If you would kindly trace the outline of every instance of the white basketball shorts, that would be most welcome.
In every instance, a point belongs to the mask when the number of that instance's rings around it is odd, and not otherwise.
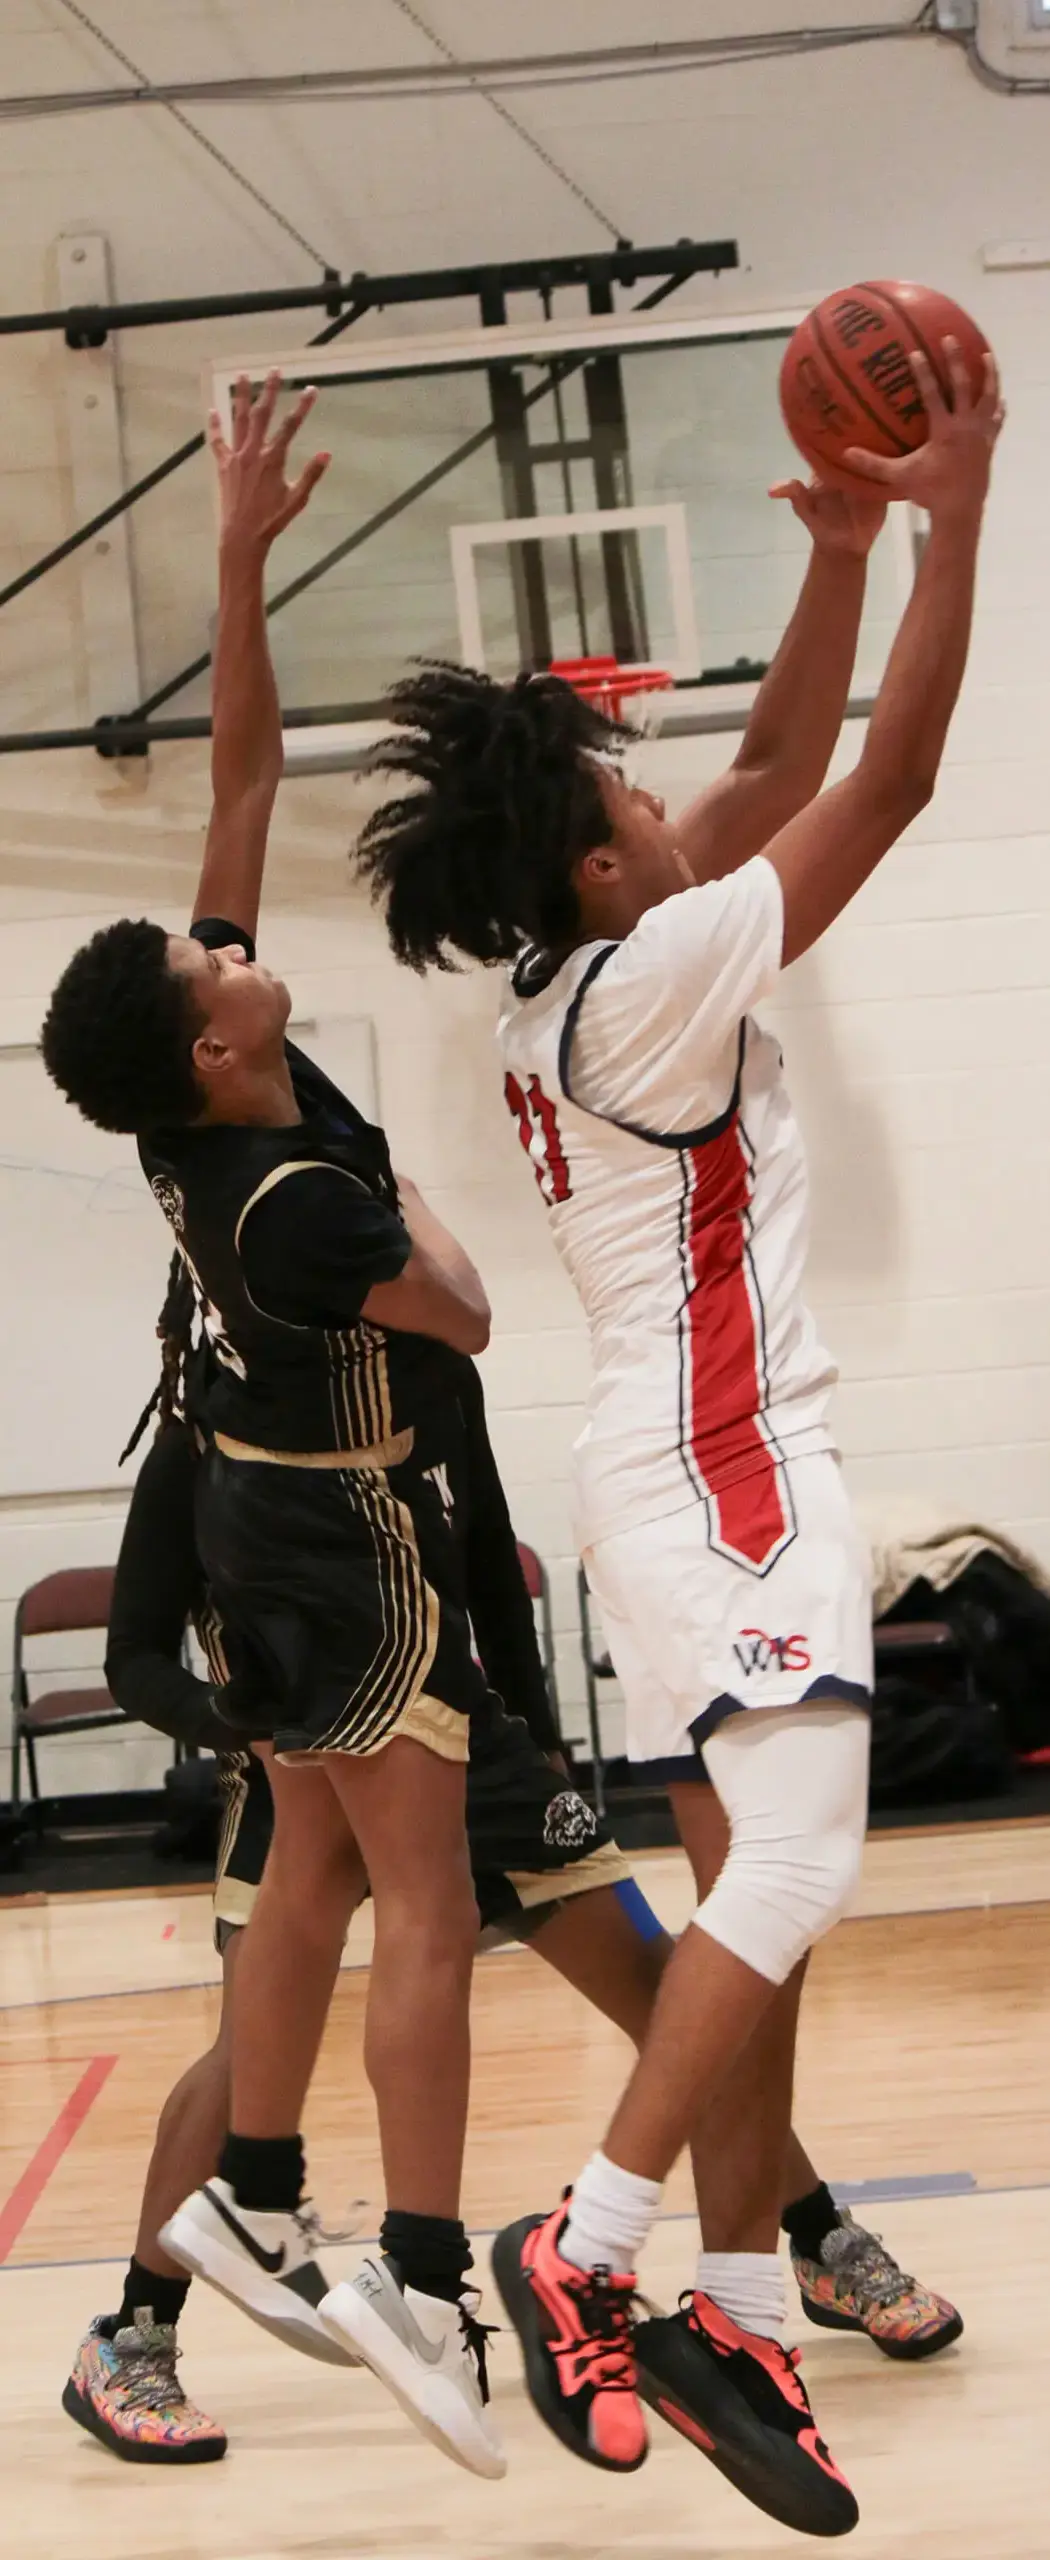
[[[712,1546],[707,1506],[699,1502],[599,1541],[583,1554],[584,1569],[602,1616],[614,1667],[624,1693],[629,1760],[686,1762],[725,1717],[748,1708],[768,1709],[838,1699],[863,1707],[870,1703],[873,1675],[870,1554],[845,1492],[838,1457],[824,1452],[786,1463],[778,1473],[787,1498],[786,1538],[762,1572]]]

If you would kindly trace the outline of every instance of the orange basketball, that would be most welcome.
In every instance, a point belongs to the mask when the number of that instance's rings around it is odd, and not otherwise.
[[[843,467],[842,455],[853,445],[884,456],[901,456],[920,447],[928,435],[926,414],[909,357],[915,347],[925,352],[950,402],[951,390],[943,353],[944,338],[957,339],[976,397],[983,387],[987,340],[967,313],[947,296],[911,282],[863,282],[827,296],[797,328],[786,350],[780,377],[781,404],[788,431],[809,465],[826,480],[850,488],[871,487]]]

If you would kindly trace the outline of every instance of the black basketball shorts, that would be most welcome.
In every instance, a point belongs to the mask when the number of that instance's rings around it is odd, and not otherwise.
[[[473,1875],[482,1926],[526,1938],[566,1899],[628,1880],[628,1862],[586,1802],[550,1764],[521,1720],[511,1718],[490,1691],[471,1720],[467,1788],[467,1826]],[[265,1768],[253,1754],[227,1754],[219,1764],[226,1806],[212,1906],[220,1951],[230,1931],[247,1923],[264,1867],[273,1827],[272,1799]]]
[[[280,1758],[335,1753],[374,1755],[395,1737],[414,1738],[444,1759],[466,1760],[468,1718],[484,1697],[484,1681],[472,1654],[460,1556],[435,1475],[411,1458],[391,1470],[279,1464],[227,1456],[213,1447],[200,1465],[197,1496],[197,1543],[218,1611],[234,1643],[242,1637],[272,1707],[274,1744]]]

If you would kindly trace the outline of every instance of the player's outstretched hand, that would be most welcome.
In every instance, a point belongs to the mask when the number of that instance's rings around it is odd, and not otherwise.
[[[843,458],[851,471],[879,486],[885,497],[908,500],[938,519],[979,515],[987,496],[993,453],[1005,416],[998,371],[992,355],[985,358],[984,384],[976,397],[957,341],[949,337],[943,341],[944,358],[951,389],[951,407],[931,364],[921,350],[910,351],[909,357],[927,412],[929,431],[927,442],[913,453],[899,458],[884,458],[852,447]]]
[[[870,497],[863,492],[851,493],[827,485],[816,475],[807,484],[798,478],[772,485],[769,494],[774,500],[786,500],[812,537],[814,548],[828,554],[866,558],[883,526],[887,510],[886,501],[873,492]]]
[[[219,475],[221,543],[265,552],[285,526],[303,510],[331,460],[329,452],[316,453],[293,482],[286,477],[286,463],[291,444],[318,397],[314,388],[304,389],[272,435],[270,430],[281,385],[280,372],[272,372],[254,399],[248,377],[239,377],[233,393],[231,439],[224,438],[218,411],[210,412],[209,441]]]

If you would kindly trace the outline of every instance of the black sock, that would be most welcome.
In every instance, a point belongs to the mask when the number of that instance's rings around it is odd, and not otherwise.
[[[821,2182],[808,2194],[784,2207],[780,2224],[804,2259],[820,2260],[823,2241],[840,2224],[840,2215],[833,2196],[826,2183]]]
[[[301,2137],[258,2139],[228,2133],[219,2166],[219,2176],[231,2185],[237,2203],[247,2211],[294,2211],[300,2202],[305,2176],[305,2161]]]
[[[393,2259],[400,2282],[418,2291],[451,2302],[459,2300],[466,2274],[474,2262],[464,2226],[460,2221],[421,2215],[388,2208],[381,2227],[380,2244],[383,2253]]]
[[[183,2309],[190,2287],[190,2278],[165,2277],[154,2273],[132,2256],[125,2279],[122,2303],[118,2314],[110,2315],[101,2325],[103,2334],[112,2340],[118,2329],[134,2327],[136,2310],[147,2308],[151,2310],[155,2324],[176,2326]]]

